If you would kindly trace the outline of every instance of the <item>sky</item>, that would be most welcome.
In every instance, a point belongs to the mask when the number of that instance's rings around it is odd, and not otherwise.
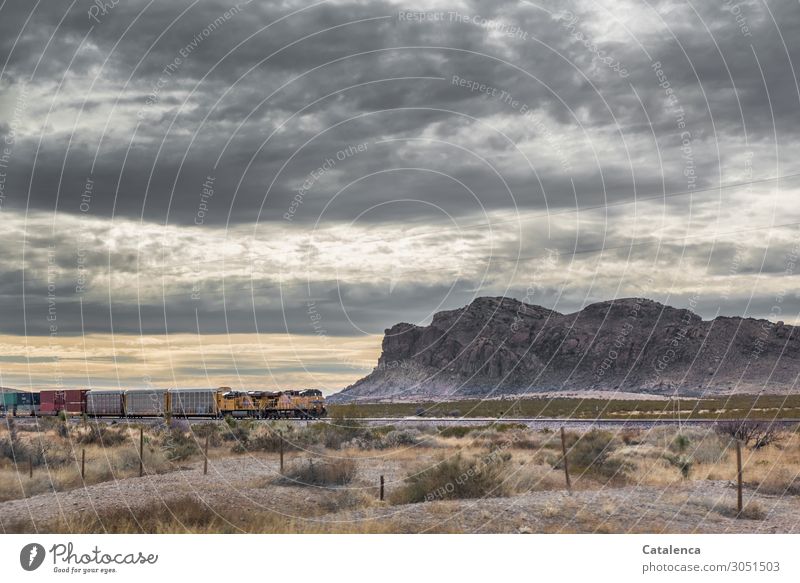
[[[799,85],[795,65],[800,55],[800,6],[789,2],[580,1],[576,2],[241,2],[206,0],[90,2],[5,0],[0,9],[0,385],[25,387],[210,386],[340,389],[368,373],[376,363],[384,330],[401,321],[425,326],[437,311],[460,307],[481,296],[508,296],[569,314],[597,301],[636,296],[696,311],[704,317],[741,316],[797,323],[800,309],[796,271],[800,246]]]

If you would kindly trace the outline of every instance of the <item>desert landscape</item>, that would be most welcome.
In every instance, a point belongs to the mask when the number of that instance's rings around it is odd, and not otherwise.
[[[560,431],[499,420],[484,424],[439,426],[438,421],[372,425],[353,419],[338,417],[312,422],[234,420],[193,422],[171,419],[136,423],[50,418],[30,423],[11,420],[0,432],[0,526],[5,533],[45,532],[82,533],[695,533],[759,532],[791,533],[800,531],[800,435],[792,424],[777,426],[761,421],[639,428],[619,424],[597,428],[590,422],[565,429],[564,439],[570,484],[567,488]],[[737,510],[736,437],[742,442],[743,510]],[[141,475],[139,453],[140,435],[143,448]]]

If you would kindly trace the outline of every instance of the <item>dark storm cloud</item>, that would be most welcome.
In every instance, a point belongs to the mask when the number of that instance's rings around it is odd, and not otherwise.
[[[66,15],[62,4],[10,2],[3,7],[1,56],[9,59],[3,83],[29,78],[31,91],[51,89],[66,78],[51,115],[77,121],[76,129],[48,130],[40,147],[37,134],[18,140],[9,185],[9,207],[53,209],[59,192],[59,211],[78,213],[76,199],[91,174],[98,194],[90,211],[97,216],[116,214],[189,225],[195,218],[201,184],[208,174],[216,176],[215,207],[207,223],[249,222],[264,203],[260,221],[280,221],[299,184],[328,157],[350,144],[428,133],[446,138],[475,134],[475,151],[516,169],[508,179],[521,207],[543,207],[545,196],[526,196],[539,182],[505,139],[483,123],[497,114],[517,121],[515,141],[525,134],[542,138],[542,129],[530,123],[503,100],[451,84],[453,74],[488,85],[549,116],[550,132],[559,137],[561,124],[575,128],[587,155],[582,168],[537,167],[551,207],[575,207],[634,197],[632,192],[687,189],[679,129],[651,64],[658,60],[678,99],[694,141],[692,163],[698,186],[716,183],[729,155],[724,143],[733,137],[743,143],[745,127],[750,144],[795,143],[797,92],[791,66],[797,51],[798,10],[788,6],[771,7],[787,47],[763,5],[746,4],[752,35],[744,38],[733,15],[716,5],[704,5],[686,27],[687,6],[655,5],[664,22],[658,29],[632,30],[653,60],[633,41],[609,41],[601,46],[631,73],[625,79],[604,65],[572,33],[594,34],[598,14],[573,5],[579,20],[575,30],[531,5],[474,3],[459,12],[510,23],[526,33],[526,38],[496,37],[471,22],[400,22],[397,7],[382,3],[325,5],[316,7],[228,2],[120,3],[94,23],[87,15],[90,4],[78,2]],[[463,188],[419,178],[409,183],[366,181],[347,191],[326,213],[327,220],[350,219],[375,202],[413,196],[433,201],[455,215],[476,213],[477,206],[464,203]],[[323,180],[305,198],[296,222],[314,221],[339,187],[370,172],[410,165],[419,143],[408,151],[391,144],[340,165],[336,180]],[[443,144],[425,147],[425,165],[451,175],[483,194],[480,203],[489,208],[511,208],[513,203],[491,174]],[[757,160],[761,172],[773,161],[767,149]],[[88,87],[111,89],[112,98],[99,99]],[[187,55],[166,78],[163,69],[183,53]],[[338,92],[290,119],[293,113],[330,93]],[[375,81],[393,77],[442,77],[438,79]],[[433,217],[427,209],[409,209],[410,216]],[[155,105],[145,104],[162,77]],[[763,107],[768,96],[777,129]],[[578,182],[576,200],[569,180]],[[35,102],[38,117],[47,111]],[[642,171],[643,161],[655,171]],[[108,134],[99,138],[108,120]],[[267,136],[285,123],[267,143]]]

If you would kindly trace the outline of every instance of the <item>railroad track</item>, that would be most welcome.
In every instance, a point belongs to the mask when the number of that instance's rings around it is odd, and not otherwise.
[[[345,420],[328,418],[307,420],[301,419],[287,419],[282,421],[297,424],[324,423],[336,423],[343,424],[352,421],[372,426],[391,425],[480,426],[495,424],[519,424],[535,429],[551,428],[556,429],[562,426],[597,427],[603,426],[608,427],[648,428],[663,426],[712,426],[718,422],[739,421],[743,419],[679,419],[675,418],[637,419],[600,418],[594,419],[540,417],[536,418],[521,417],[505,418],[483,417],[456,418],[450,417],[375,417],[373,418],[354,418]],[[90,423],[101,422],[108,424],[138,424],[153,425],[163,422],[163,418],[129,418],[97,417],[88,419]],[[765,420],[784,427],[800,426],[800,418]],[[15,417],[15,423],[25,425],[36,425],[42,418],[33,417]],[[222,423],[221,419],[203,418],[172,419],[187,422],[191,425],[214,421]],[[79,417],[69,418],[70,424],[79,424],[84,421]],[[274,420],[251,419],[257,423],[268,422]]]

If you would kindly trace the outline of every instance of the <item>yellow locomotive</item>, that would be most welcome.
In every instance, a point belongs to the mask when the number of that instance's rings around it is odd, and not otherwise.
[[[299,391],[291,390],[277,392],[265,391],[239,391],[233,390],[228,387],[222,387],[216,392],[217,410],[220,415],[241,416],[266,419],[293,418],[310,419],[324,417],[326,414],[325,401],[320,390],[312,389]]]

